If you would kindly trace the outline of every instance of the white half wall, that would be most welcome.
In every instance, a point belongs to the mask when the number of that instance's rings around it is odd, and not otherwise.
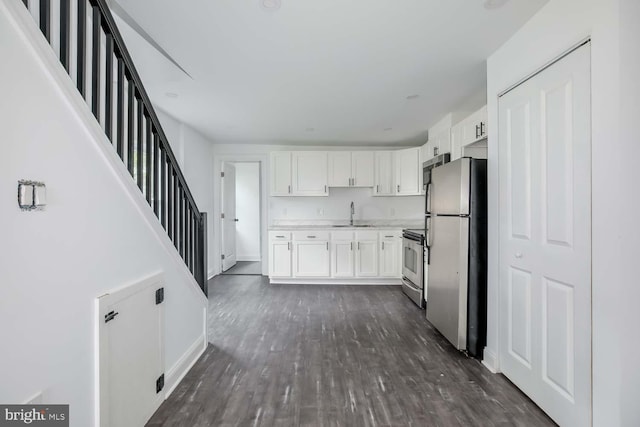
[[[240,162],[234,164],[236,171],[236,216],[239,221],[236,224],[236,257],[238,261],[261,261],[260,206],[260,163],[254,162]]]
[[[498,355],[498,263],[498,175],[503,172],[498,170],[498,94],[588,37],[592,39],[592,240],[593,426],[636,426],[640,424],[640,387],[637,360],[640,349],[636,328],[640,321],[638,275],[636,266],[640,236],[637,214],[640,210],[637,181],[637,166],[640,155],[637,126],[640,94],[638,88],[640,37],[637,23],[640,18],[640,8],[637,0],[551,0],[520,30],[488,59],[488,97],[489,130],[489,231],[488,350]]]
[[[3,99],[0,103],[0,128],[3,152],[0,158],[0,222],[3,226],[0,254],[0,340],[3,344],[0,354],[0,402],[23,403],[41,391],[43,403],[66,403],[71,405],[72,426],[94,426],[96,407],[94,397],[97,385],[95,380],[96,298],[114,289],[132,284],[159,271],[165,278],[165,350],[166,372],[174,372],[173,378],[179,378],[179,366],[190,366],[184,360],[198,341],[203,351],[206,344],[206,299],[184,265],[121,161],[21,2],[1,1],[0,9],[0,55],[3,59],[0,89]],[[23,212],[18,209],[16,196],[18,179],[44,180],[47,187],[47,208],[40,212]]]

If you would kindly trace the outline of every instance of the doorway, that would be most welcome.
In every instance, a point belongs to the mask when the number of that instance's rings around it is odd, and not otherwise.
[[[222,223],[223,245],[222,274],[229,275],[262,275],[261,245],[261,208],[260,204],[261,184],[261,167],[260,162],[248,162],[225,162],[223,166],[222,187]]]

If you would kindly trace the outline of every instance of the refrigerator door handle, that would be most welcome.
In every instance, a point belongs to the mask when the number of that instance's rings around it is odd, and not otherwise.
[[[431,212],[431,183],[428,183],[426,187],[426,214],[430,214]]]

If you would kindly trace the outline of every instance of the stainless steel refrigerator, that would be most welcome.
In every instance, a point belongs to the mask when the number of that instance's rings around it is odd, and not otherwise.
[[[426,243],[429,253],[428,259],[427,302],[426,317],[456,348],[467,352],[472,356],[481,359],[486,340],[487,197],[487,160],[463,158],[431,169],[429,182],[427,186],[426,219]]]

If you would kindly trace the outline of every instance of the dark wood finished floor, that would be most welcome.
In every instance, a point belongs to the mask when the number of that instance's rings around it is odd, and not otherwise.
[[[426,321],[424,314],[395,286],[325,286],[269,285],[267,279],[259,276],[218,276],[209,283],[210,313],[209,348],[168,399],[152,417],[148,426],[546,426],[555,425],[543,412],[501,375],[493,375],[478,362],[459,353]]]

